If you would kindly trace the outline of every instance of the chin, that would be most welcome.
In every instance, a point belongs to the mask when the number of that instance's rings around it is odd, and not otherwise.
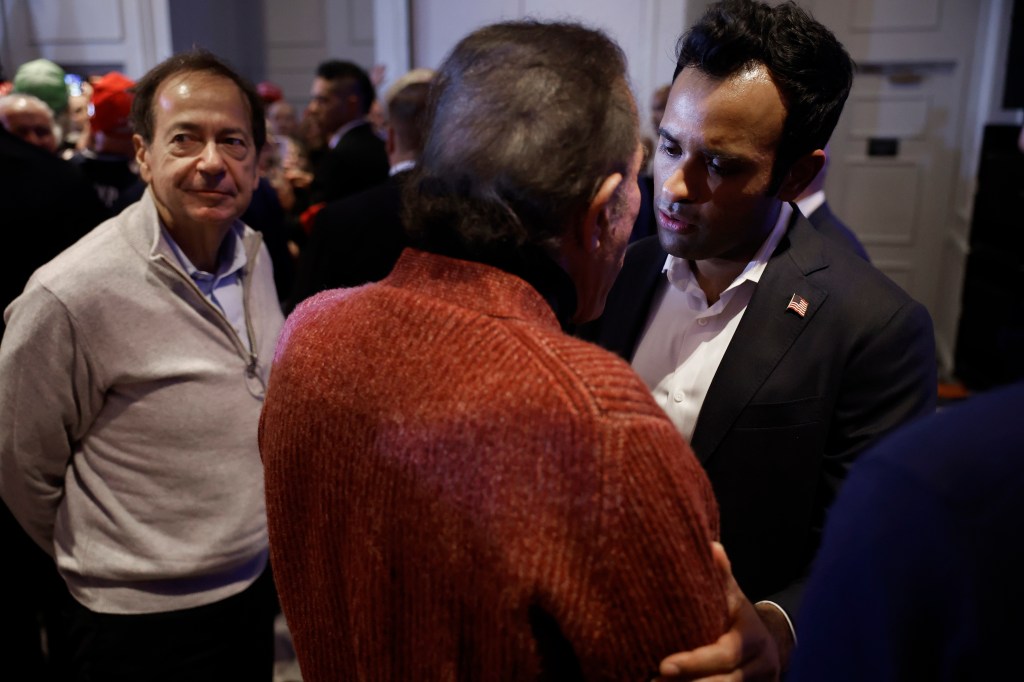
[[[587,302],[585,301],[578,304],[577,309],[571,320],[574,324],[581,324],[595,320],[603,313],[606,301],[608,291],[605,291],[598,300]]]
[[[682,259],[697,259],[694,253],[694,245],[684,237],[676,233],[659,228],[658,235],[659,241],[664,251],[669,254]]]

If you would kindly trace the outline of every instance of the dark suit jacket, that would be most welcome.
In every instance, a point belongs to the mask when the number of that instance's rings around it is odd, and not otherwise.
[[[832,211],[826,200],[807,217],[816,230],[826,237],[836,240],[844,244],[866,261],[870,261],[868,254],[859,240],[850,228],[843,223]]]
[[[309,239],[302,251],[291,296],[286,308],[289,312],[301,301],[321,291],[334,288],[355,286],[382,279],[388,275],[408,241],[401,220],[401,192],[409,172],[402,172],[367,190],[330,203],[317,214]]]
[[[1024,382],[972,397],[885,438],[860,459],[830,513],[823,545],[809,583],[798,634],[800,641],[787,682],[904,682],[908,680],[1012,680],[1020,677],[1020,662],[999,652],[1014,651],[1024,636],[1019,614],[1024,605],[1024,583],[1019,579],[1024,561],[1024,499],[1020,492],[1024,474]]]
[[[0,203],[3,218],[5,243],[0,252],[0,313],[20,294],[32,273],[79,239],[109,216],[106,208],[80,170],[71,164],[13,135],[0,124]],[[5,328],[0,314],[0,336]]]
[[[795,614],[802,582],[818,542],[825,511],[857,455],[880,435],[911,418],[934,411],[937,379],[932,323],[926,310],[880,272],[847,249],[822,237],[797,211],[789,229],[773,253],[709,389],[690,444],[709,475],[720,506],[722,539],[738,582],[752,601],[771,598]],[[581,333],[631,360],[658,288],[668,285],[662,269],[666,256],[656,236],[632,244],[601,319]],[[794,292],[810,303],[805,317],[786,309]]]
[[[390,166],[384,141],[377,136],[369,123],[363,123],[353,128],[343,135],[335,147],[326,151],[314,169],[314,178],[310,190],[312,203],[327,202],[350,195],[373,186],[387,179]]]

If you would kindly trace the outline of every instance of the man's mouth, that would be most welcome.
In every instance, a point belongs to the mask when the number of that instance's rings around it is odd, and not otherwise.
[[[697,224],[693,222],[681,213],[672,211],[659,205],[658,209],[659,217],[659,221],[664,228],[673,232],[691,232],[697,230]]]

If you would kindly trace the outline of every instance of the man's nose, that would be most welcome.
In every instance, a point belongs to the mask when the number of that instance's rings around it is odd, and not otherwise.
[[[685,162],[680,163],[673,168],[661,187],[662,198],[674,202],[699,203],[707,192],[706,182],[692,165]]]
[[[198,170],[205,174],[215,175],[224,172],[225,168],[224,158],[218,144],[214,141],[211,141],[204,146],[199,158]]]

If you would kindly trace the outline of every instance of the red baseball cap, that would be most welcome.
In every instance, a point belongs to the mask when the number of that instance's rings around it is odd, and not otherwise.
[[[92,83],[93,93],[89,109],[91,130],[101,132],[109,136],[126,138],[133,134],[130,117],[134,95],[129,91],[136,83],[119,72],[110,72]]]
[[[283,95],[281,88],[274,83],[269,81],[262,81],[257,86],[257,91],[266,106],[282,99]]]

